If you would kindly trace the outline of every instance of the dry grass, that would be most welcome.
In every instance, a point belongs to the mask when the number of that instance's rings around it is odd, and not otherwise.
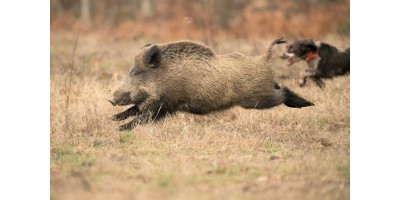
[[[317,105],[301,109],[293,109],[282,106],[267,110],[247,110],[240,108],[234,108],[223,112],[202,116],[183,113],[168,118],[160,123],[140,126],[130,132],[117,132],[113,130],[118,124],[107,120],[108,116],[124,109],[112,107],[106,100],[110,94],[110,90],[118,84],[127,70],[136,50],[144,45],[148,41],[112,41],[94,36],[79,38],[69,100],[69,127],[65,123],[65,100],[67,93],[64,80],[69,80],[69,64],[71,60],[74,41],[74,36],[52,33],[51,40],[51,199],[349,199],[350,183],[350,80],[348,76],[326,81],[327,88],[322,91],[314,85],[299,89],[293,76],[303,67],[301,63],[295,65],[291,73],[284,63],[276,59],[278,75],[289,74],[289,78],[280,81]],[[260,53],[269,41],[255,41],[259,45],[254,45],[248,41],[239,42],[222,41],[217,47],[217,52],[224,53],[235,51],[247,54]],[[277,48],[277,54],[284,48]],[[338,46],[344,45],[337,41]]]

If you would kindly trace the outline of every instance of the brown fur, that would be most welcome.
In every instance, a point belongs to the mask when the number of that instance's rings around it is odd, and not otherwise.
[[[248,56],[237,54],[218,55],[210,48],[202,44],[189,41],[182,41],[153,45],[146,45],[135,57],[135,64],[130,70],[129,74],[110,100],[113,105],[122,105],[135,104],[130,109],[113,116],[112,120],[123,120],[132,115],[136,115],[135,119],[127,124],[120,126],[119,130],[132,129],[135,125],[152,120],[159,120],[168,114],[172,114],[178,111],[184,111],[196,114],[204,114],[229,108],[236,105],[245,108],[261,109],[270,108],[283,103],[290,107],[302,107],[314,105],[295,94],[286,88],[280,88],[275,82],[273,72],[270,67],[271,50],[274,44],[283,43],[282,38],[272,42],[266,54],[261,56]]]

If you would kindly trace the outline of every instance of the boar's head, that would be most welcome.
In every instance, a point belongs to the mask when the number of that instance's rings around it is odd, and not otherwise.
[[[113,106],[121,106],[133,104],[138,106],[144,103],[149,99],[151,94],[156,95],[156,80],[160,78],[160,72],[163,71],[158,68],[160,67],[161,51],[157,45],[148,45],[143,48],[141,52],[136,55],[134,64],[130,69],[128,74],[115,91],[109,101]]]
[[[135,125],[149,120],[154,117],[154,111],[160,111],[162,104],[160,99],[162,88],[162,74],[165,70],[161,63],[161,50],[159,46],[155,45],[146,45],[135,57],[135,61],[128,74],[115,91],[112,96],[108,101],[114,106],[118,106],[133,105],[129,109],[121,113],[115,115],[111,117],[111,120],[118,121],[123,120],[134,115],[139,115],[136,119],[127,124],[121,126],[117,129],[120,130],[130,129]],[[158,113],[160,117],[163,113]]]

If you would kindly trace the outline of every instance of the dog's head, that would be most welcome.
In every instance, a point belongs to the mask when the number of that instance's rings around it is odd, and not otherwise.
[[[297,40],[287,46],[286,52],[282,55],[281,56],[282,59],[287,59],[288,63],[286,64],[289,66],[301,60],[307,60],[307,57],[314,54],[317,50],[319,47],[319,42],[315,42],[312,40]]]

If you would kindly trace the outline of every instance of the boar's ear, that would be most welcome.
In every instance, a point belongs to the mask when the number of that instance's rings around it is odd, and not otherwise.
[[[161,59],[161,52],[158,46],[156,45],[151,45],[146,52],[145,51],[144,58],[145,64],[152,68],[158,67],[160,63]]]

